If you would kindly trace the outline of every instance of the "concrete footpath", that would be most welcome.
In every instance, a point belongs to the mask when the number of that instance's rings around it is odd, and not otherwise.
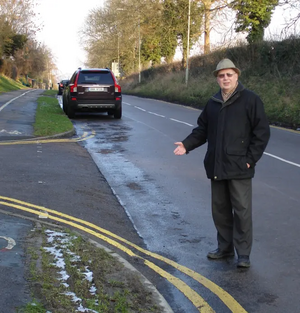
[[[55,228],[61,224],[32,213],[28,209],[38,209],[42,207],[66,214],[81,220],[95,224],[142,247],[144,243],[138,235],[125,212],[85,148],[76,142],[45,142],[36,140],[33,135],[33,127],[35,112],[37,105],[36,100],[42,94],[43,90],[33,90],[29,92],[18,91],[0,94],[0,138],[1,160],[0,166],[1,178],[0,207],[0,280],[1,284],[0,305],[0,313],[15,313],[21,307],[32,300],[32,293],[26,275],[28,271],[25,252],[29,242],[27,238],[33,229],[45,223],[50,228]],[[156,305],[160,308],[159,312],[174,312],[152,283],[129,263],[131,259],[125,254],[90,235],[80,231],[80,235],[95,241],[95,249],[101,248],[110,249],[112,255],[124,264],[128,272],[133,271],[138,274],[145,287],[152,294]],[[73,132],[64,134],[64,137],[76,137]]]

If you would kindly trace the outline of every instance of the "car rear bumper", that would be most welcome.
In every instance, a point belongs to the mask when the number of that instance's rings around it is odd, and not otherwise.
[[[88,108],[99,109],[113,109],[117,106],[113,103],[114,104],[105,103],[101,104],[85,103],[84,104],[80,103],[77,106],[78,109]]]
[[[116,109],[120,107],[122,103],[122,101],[117,100],[79,100],[75,101],[71,101],[71,106],[75,109],[103,109],[101,110],[110,109]]]

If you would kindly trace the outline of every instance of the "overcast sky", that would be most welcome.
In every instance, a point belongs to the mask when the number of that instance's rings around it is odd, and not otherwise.
[[[37,13],[39,13],[39,21],[42,22],[44,26],[41,32],[37,33],[37,39],[45,44],[49,48],[50,48],[55,58],[55,62],[58,68],[59,79],[69,78],[78,67],[83,66],[85,59],[85,54],[80,45],[78,33],[83,26],[86,17],[91,9],[101,7],[105,0],[86,0],[82,2],[71,0],[38,0],[38,4],[36,8]]]

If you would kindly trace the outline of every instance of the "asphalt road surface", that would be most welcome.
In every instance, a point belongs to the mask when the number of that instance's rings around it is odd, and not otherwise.
[[[196,121],[200,111],[175,104],[129,96],[123,96],[123,120],[115,120],[105,115],[97,114],[77,115],[74,124],[79,135],[86,131],[96,131],[96,137],[82,143],[89,152],[127,212],[140,236],[144,239],[147,249],[166,257],[194,271],[216,284],[210,287],[202,284],[174,269],[173,273],[183,280],[205,299],[215,312],[244,312],[267,313],[300,312],[300,299],[299,295],[300,279],[299,260],[300,250],[298,242],[300,219],[300,133],[272,127],[270,141],[265,153],[256,168],[256,175],[253,181],[253,204],[254,242],[251,258],[251,269],[245,270],[236,268],[236,259],[217,261],[211,261],[206,258],[207,251],[216,248],[216,233],[211,216],[210,205],[210,184],[204,172],[203,160],[207,145],[201,147],[185,156],[177,156],[173,154],[174,142],[183,140],[196,125]],[[172,286],[161,291],[175,312],[200,312],[182,293]],[[219,287],[232,296],[230,310],[217,295]],[[234,299],[243,309],[238,307],[234,310]]]

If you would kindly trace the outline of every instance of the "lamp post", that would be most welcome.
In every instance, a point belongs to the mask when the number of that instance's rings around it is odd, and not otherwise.
[[[140,32],[140,17],[139,15],[138,26],[138,38],[139,54],[139,66],[138,64],[139,68],[138,66],[139,74],[139,83],[141,83],[141,62],[140,57],[141,53],[140,49],[141,51],[141,47]]]
[[[189,45],[190,29],[190,16],[191,4],[191,0],[189,0],[188,11],[188,23],[187,40],[187,49],[186,66],[186,75],[185,82],[187,86],[188,84],[188,77],[189,65],[188,60],[189,62]]]
[[[120,76],[120,60],[119,45],[119,34],[118,32],[117,37],[118,43],[117,41],[118,45],[118,73]]]

